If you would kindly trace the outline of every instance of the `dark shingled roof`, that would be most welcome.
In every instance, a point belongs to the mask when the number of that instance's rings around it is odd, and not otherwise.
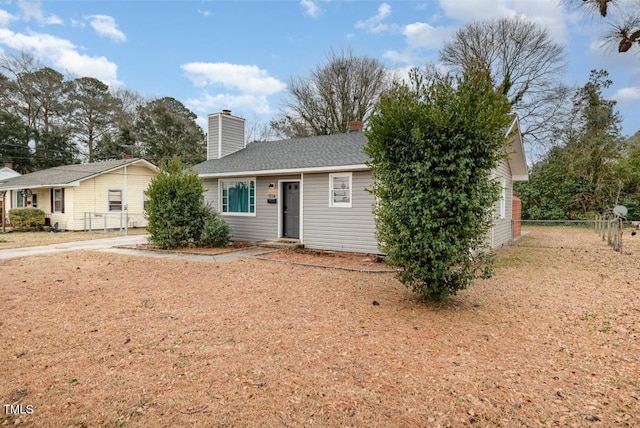
[[[278,170],[293,170],[309,168],[326,168],[346,166],[362,165],[371,159],[363,151],[363,146],[367,145],[367,140],[363,132],[350,132],[350,133],[283,140],[266,142],[256,142],[249,144],[243,149],[219,159],[211,159],[197,165],[193,168],[201,175],[209,175],[226,174],[239,172],[256,173]]]
[[[126,165],[142,162],[153,167],[153,165],[142,159],[136,158],[126,159],[97,162],[85,164],[78,164],[55,167],[7,179],[0,181],[0,189],[15,189],[45,187],[60,187],[110,171]]]

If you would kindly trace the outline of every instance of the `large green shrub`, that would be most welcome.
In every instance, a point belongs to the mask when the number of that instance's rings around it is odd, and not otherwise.
[[[13,208],[8,211],[9,216],[9,220],[13,227],[21,229],[41,229],[45,223],[45,214],[43,210],[37,208],[27,207],[21,208]]]
[[[376,197],[375,213],[378,238],[390,264],[400,267],[399,280],[425,298],[442,299],[466,287],[477,276],[491,274],[491,264],[485,264],[483,252],[499,192],[499,184],[490,176],[504,154],[506,128],[510,122],[508,100],[500,93],[495,91],[487,71],[479,67],[467,69],[462,77],[455,79],[449,76],[429,75],[413,70],[410,84],[398,83],[381,97],[369,121],[368,144],[365,150],[371,157],[370,165],[374,180],[372,192]]]
[[[204,203],[204,188],[202,180],[192,168],[185,169],[179,158],[175,157],[163,165],[160,172],[151,182],[147,191],[146,217],[148,221],[148,228],[151,243],[163,249],[198,245],[208,219],[214,217],[211,210]]]

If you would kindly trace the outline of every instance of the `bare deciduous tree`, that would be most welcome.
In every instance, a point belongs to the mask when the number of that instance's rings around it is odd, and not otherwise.
[[[317,66],[308,77],[292,79],[288,87],[290,99],[285,105],[283,115],[270,123],[272,127],[281,135],[289,137],[342,133],[347,131],[349,122],[355,120],[366,121],[379,95],[387,86],[389,78],[384,67],[377,59],[364,56],[356,56],[350,50],[338,53],[331,51],[328,56],[326,64]]]
[[[611,29],[603,38],[605,42],[610,42],[617,45],[618,52],[622,53],[627,52],[635,45],[640,50],[640,1],[616,0],[565,0],[562,2],[572,7],[579,8],[585,10],[588,15],[596,14],[599,15],[610,25]]]
[[[457,70],[463,70],[465,66],[473,62],[478,62],[490,71],[497,89],[503,92],[508,98],[514,111],[518,113],[523,127],[523,134],[530,136],[530,143],[535,142],[546,147],[553,143],[553,134],[564,111],[570,90],[559,82],[566,66],[563,47],[552,40],[546,29],[535,23],[519,17],[494,19],[470,23],[456,32],[452,40],[445,44],[440,54],[443,63]]]

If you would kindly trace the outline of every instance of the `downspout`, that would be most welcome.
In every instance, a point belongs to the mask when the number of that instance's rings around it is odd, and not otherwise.
[[[300,173],[300,196],[299,200],[300,206],[299,210],[300,214],[299,225],[299,238],[300,242],[304,247],[304,173]]]
[[[127,167],[125,164],[124,169],[124,183],[123,196],[122,194],[123,200],[123,210],[125,226],[125,235],[128,235],[128,198],[127,175]]]
[[[2,195],[2,229],[3,233],[6,233],[5,217],[6,213],[5,199],[6,191],[1,191]]]

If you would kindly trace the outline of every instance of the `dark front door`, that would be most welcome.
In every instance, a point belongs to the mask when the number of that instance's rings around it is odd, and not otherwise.
[[[299,192],[299,182],[283,182],[283,205],[282,207],[283,213],[282,217],[283,221],[283,237],[295,239],[299,239],[299,220],[300,212],[299,201],[300,197]]]

